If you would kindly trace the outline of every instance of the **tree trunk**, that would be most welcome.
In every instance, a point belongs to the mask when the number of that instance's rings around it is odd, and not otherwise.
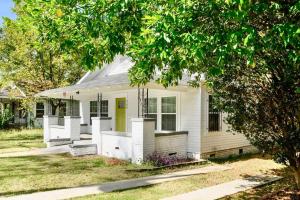
[[[50,100],[51,108],[51,113],[54,117],[56,115],[56,111],[60,104],[61,104],[61,100],[58,100],[58,101],[55,105],[54,100]]]
[[[296,182],[298,190],[300,190],[300,168],[296,168],[295,170],[294,168],[294,175]]]

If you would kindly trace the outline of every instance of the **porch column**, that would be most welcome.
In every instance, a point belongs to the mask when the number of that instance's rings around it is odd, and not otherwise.
[[[102,135],[101,131],[111,131],[111,118],[107,117],[107,118],[96,117],[92,117],[92,144],[96,144],[97,146],[97,154],[100,155],[102,154]]]
[[[92,117],[92,144],[96,144],[97,146],[97,154],[100,155],[102,154],[102,144],[101,127],[101,118],[99,117]]]
[[[139,118],[133,118],[132,121],[132,162],[138,164],[140,164],[145,160],[148,155],[152,154],[155,150],[155,137],[154,133],[155,127],[155,119]]]
[[[44,135],[44,141],[45,143],[49,141],[51,138],[51,134],[50,127],[51,125],[55,125],[58,124],[58,117],[56,116],[48,115],[44,115],[43,118]]]
[[[90,112],[89,101],[87,100],[81,100],[80,103],[80,113],[81,119],[80,123],[83,124],[90,124],[89,115],[90,117]]]
[[[65,116],[64,119],[65,123],[64,128],[65,126],[65,131],[68,136],[70,136],[71,141],[78,140],[80,140],[80,117],[78,116]]]

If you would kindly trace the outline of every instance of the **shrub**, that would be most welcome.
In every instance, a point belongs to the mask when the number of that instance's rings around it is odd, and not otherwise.
[[[1,112],[0,113],[0,129],[3,129],[8,127],[9,123],[13,118],[13,113],[12,115],[11,111],[7,108],[5,109]]]

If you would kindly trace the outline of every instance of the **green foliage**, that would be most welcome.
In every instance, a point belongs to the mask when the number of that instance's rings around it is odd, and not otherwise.
[[[45,32],[38,29],[31,16],[24,12],[25,8],[21,4],[17,4],[15,11],[19,17],[15,20],[5,19],[4,24],[1,30],[0,39],[0,72],[1,70],[0,84],[5,86],[13,83],[24,91],[28,98],[23,100],[22,101],[22,106],[27,109],[31,108],[32,101],[34,101],[34,95],[39,92],[42,91],[72,84],[79,80],[85,71],[79,66],[76,54],[70,54],[61,50],[58,42],[50,41],[44,38]]]
[[[4,129],[8,127],[9,123],[13,118],[13,115],[9,108],[7,108],[3,109],[0,113],[0,129]]]

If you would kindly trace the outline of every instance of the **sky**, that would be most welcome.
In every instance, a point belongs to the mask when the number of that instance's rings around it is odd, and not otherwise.
[[[2,25],[3,21],[2,17],[8,17],[12,19],[14,19],[16,16],[11,9],[14,5],[13,0],[0,0],[0,26]]]

